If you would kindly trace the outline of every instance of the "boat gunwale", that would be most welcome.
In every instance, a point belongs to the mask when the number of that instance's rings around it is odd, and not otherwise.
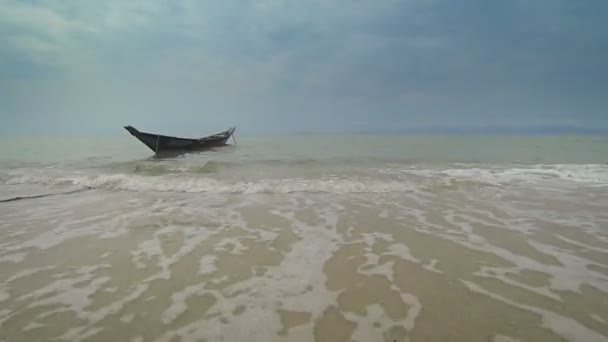
[[[207,140],[213,140],[217,139],[218,140],[228,138],[233,134],[237,127],[232,127],[227,130],[211,135],[198,138],[187,138],[172,136],[141,131],[137,130],[134,126],[125,126],[125,129],[135,136],[140,135],[150,136],[155,138],[158,137],[162,138],[178,140],[195,142]],[[135,131],[133,133],[127,128],[131,128]]]
[[[143,132],[130,125],[124,127],[127,131],[145,145],[156,153],[160,152],[158,144],[158,140],[168,140],[176,142],[181,142],[189,145],[177,148],[171,148],[171,150],[188,150],[192,149],[196,150],[202,147],[201,145],[212,144],[216,144],[219,142],[225,143],[234,133],[237,127],[231,127],[227,130],[211,135],[197,139],[193,138],[186,138]],[[152,145],[149,140],[156,140],[156,146]]]

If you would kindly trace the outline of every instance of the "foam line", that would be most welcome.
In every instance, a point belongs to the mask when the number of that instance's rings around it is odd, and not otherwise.
[[[23,200],[30,199],[35,199],[53,196],[66,195],[83,192],[85,191],[92,190],[91,186],[86,188],[57,193],[51,193],[35,195],[27,196],[18,196],[6,199],[0,199],[0,203],[5,203]]]

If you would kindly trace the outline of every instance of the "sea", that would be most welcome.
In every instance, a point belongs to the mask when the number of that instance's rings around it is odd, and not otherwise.
[[[486,341],[608,341],[608,136],[420,135],[345,135],[313,134],[258,136],[236,135],[236,144],[201,153],[156,157],[141,143],[127,135],[107,138],[63,137],[0,137],[0,341],[315,341],[319,342]]]

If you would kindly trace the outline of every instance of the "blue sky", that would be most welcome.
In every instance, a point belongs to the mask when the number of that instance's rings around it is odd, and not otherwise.
[[[147,130],[188,134],[213,132],[235,124],[242,131],[258,132],[289,131],[360,131],[444,129],[473,130],[501,127],[520,129],[563,126],[608,130],[608,30],[604,21],[608,18],[608,0],[535,0],[488,1],[476,0],[413,0],[395,1],[337,0],[285,1],[111,0],[103,1],[49,0],[4,0],[0,1],[0,133],[118,133],[126,123]]]

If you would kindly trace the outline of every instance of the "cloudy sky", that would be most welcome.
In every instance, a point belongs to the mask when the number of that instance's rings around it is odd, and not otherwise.
[[[180,0],[0,0],[0,133],[117,133],[125,123],[147,130],[188,134],[213,132],[234,125],[248,132],[419,130],[431,128],[478,129],[501,127],[522,128],[558,126],[608,129],[608,0],[534,0],[487,1],[477,0],[312,0],[308,1]]]

